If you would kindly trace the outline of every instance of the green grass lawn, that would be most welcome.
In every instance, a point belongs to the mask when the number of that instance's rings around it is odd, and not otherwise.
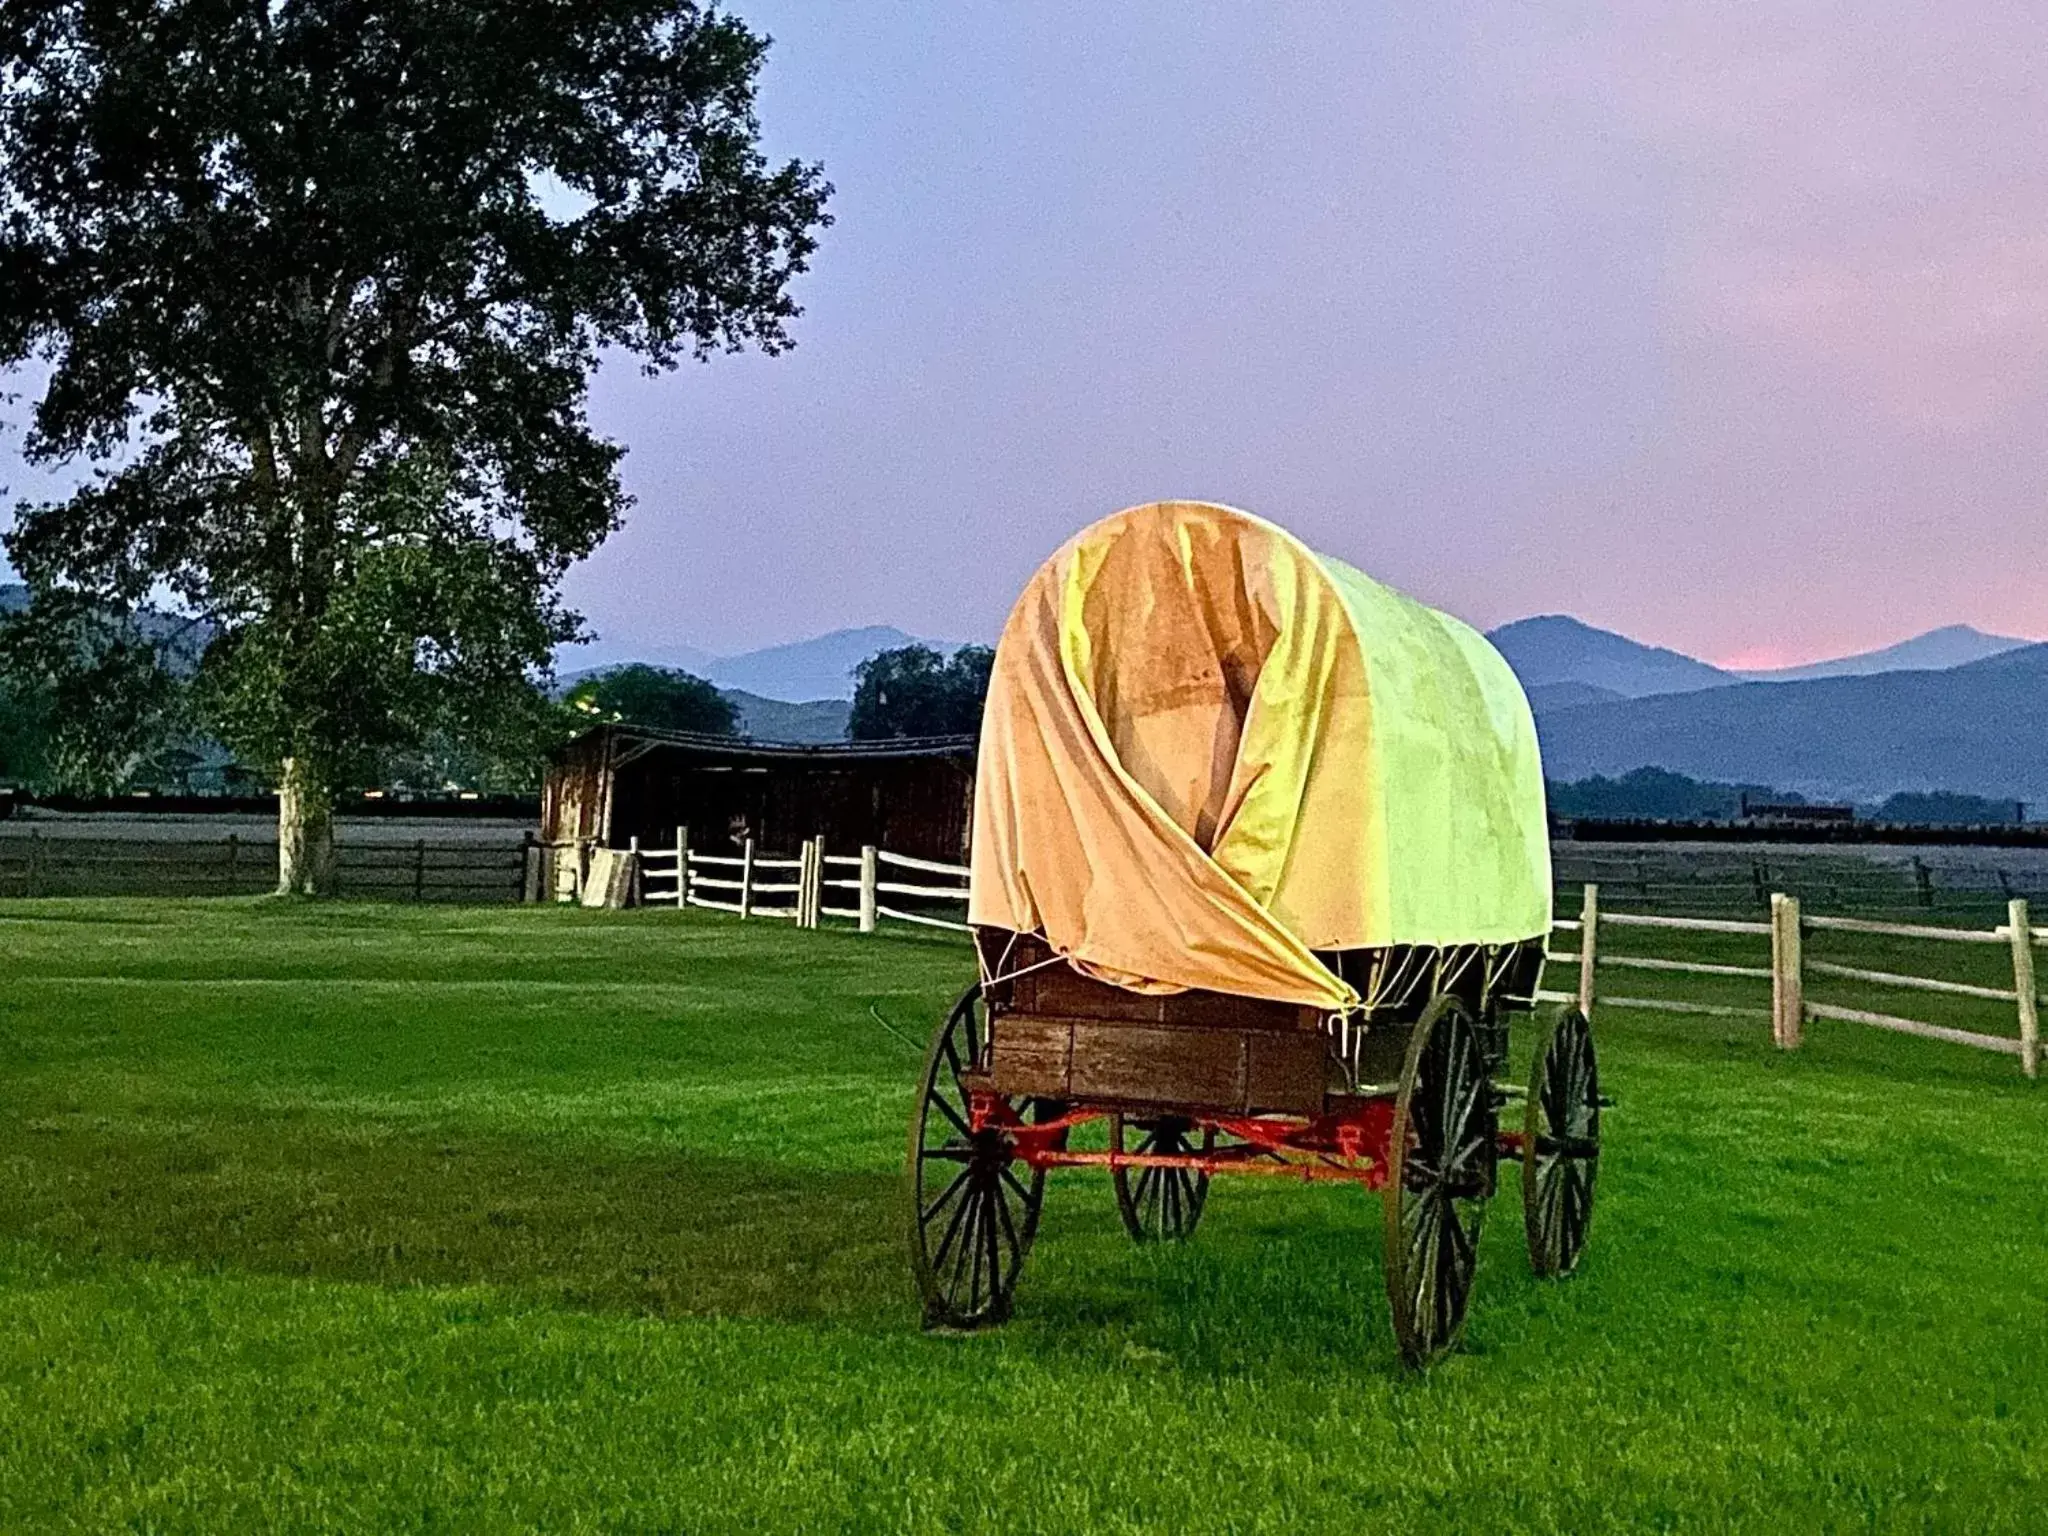
[[[1813,1026],[1804,1052],[1773,1053],[1766,1026],[1603,1011],[1598,1030],[1616,1110],[1585,1269],[1561,1285],[1528,1276],[1516,1204],[1504,1198],[1489,1227],[1466,1352],[1419,1379],[1398,1370],[1381,1287],[1378,1204],[1358,1190],[1219,1183],[1197,1241],[1179,1252],[1134,1249],[1100,1174],[1056,1176],[1012,1325],[971,1339],[922,1335],[898,1233],[897,1180],[917,1054],[894,1030],[921,1040],[971,973],[965,946],[940,937],[809,934],[695,914],[86,900],[0,906],[0,1528],[1062,1531],[2044,1529],[2048,1516],[2048,1100],[2006,1058],[1843,1026]],[[1863,995],[1863,1005],[1995,1028],[1996,1006]],[[1653,976],[1613,975],[1617,990],[1721,997]],[[1755,960],[1756,949],[1714,939],[1688,952]],[[1866,944],[1862,963],[1934,968]]]

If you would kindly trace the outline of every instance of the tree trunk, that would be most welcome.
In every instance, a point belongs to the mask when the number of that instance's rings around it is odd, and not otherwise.
[[[331,793],[324,777],[310,760],[298,756],[284,759],[278,799],[279,895],[325,896],[333,893],[335,865]]]

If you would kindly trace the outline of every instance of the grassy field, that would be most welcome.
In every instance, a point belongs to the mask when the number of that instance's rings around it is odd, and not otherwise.
[[[1583,1274],[1559,1286],[1529,1278],[1512,1202],[1489,1225],[1467,1351],[1420,1380],[1399,1373],[1380,1286],[1378,1206],[1355,1190],[1220,1184],[1196,1243],[1173,1253],[1131,1247],[1100,1176],[1056,1178],[1012,1326],[972,1339],[921,1335],[898,1237],[897,1172],[919,1041],[969,973],[965,948],[940,938],[814,935],[696,915],[226,903],[13,902],[0,909],[0,1528],[1089,1531],[2041,1530],[2048,1503],[2048,1101],[2005,1058],[1824,1024],[1796,1056],[1772,1052],[1765,1027],[1606,1011],[1598,1022],[1615,1111],[1592,1245]],[[1997,1009],[1892,998],[1863,1001],[1984,1029]],[[1838,946],[1867,963],[1926,970],[1925,957]],[[1952,974],[1996,979],[1996,951],[1965,954]],[[1756,948],[1697,940],[1686,953],[1755,961]]]

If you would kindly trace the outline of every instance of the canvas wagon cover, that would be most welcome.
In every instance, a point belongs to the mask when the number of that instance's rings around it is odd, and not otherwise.
[[[1223,505],[1167,501],[1125,510],[1078,533],[1034,575],[1009,617],[998,647],[979,751],[969,920],[1037,932],[1085,972],[1140,990],[1208,989],[1338,1009],[1357,997],[1312,951],[1398,944],[1504,943],[1548,935],[1551,885],[1543,780],[1533,720],[1519,683],[1495,649],[1475,630],[1311,550],[1276,525]]]

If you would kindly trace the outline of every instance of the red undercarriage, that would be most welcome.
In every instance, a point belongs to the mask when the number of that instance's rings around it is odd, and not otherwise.
[[[1385,1188],[1395,1107],[1392,1096],[1360,1098],[1319,1117],[1189,1115],[1196,1128],[1211,1128],[1234,1142],[1208,1150],[1166,1154],[1070,1150],[1067,1133],[1079,1126],[1108,1118],[1115,1110],[1099,1106],[1079,1106],[1055,1118],[1034,1122],[1024,1120],[1005,1097],[978,1089],[969,1095],[972,1128],[977,1132],[999,1128],[1013,1143],[1018,1159],[1036,1170],[1071,1167],[1191,1169],[1206,1174],[1255,1174],[1309,1180],[1348,1180],[1375,1191]],[[1525,1138],[1520,1131],[1497,1132],[1500,1155],[1519,1158]]]

